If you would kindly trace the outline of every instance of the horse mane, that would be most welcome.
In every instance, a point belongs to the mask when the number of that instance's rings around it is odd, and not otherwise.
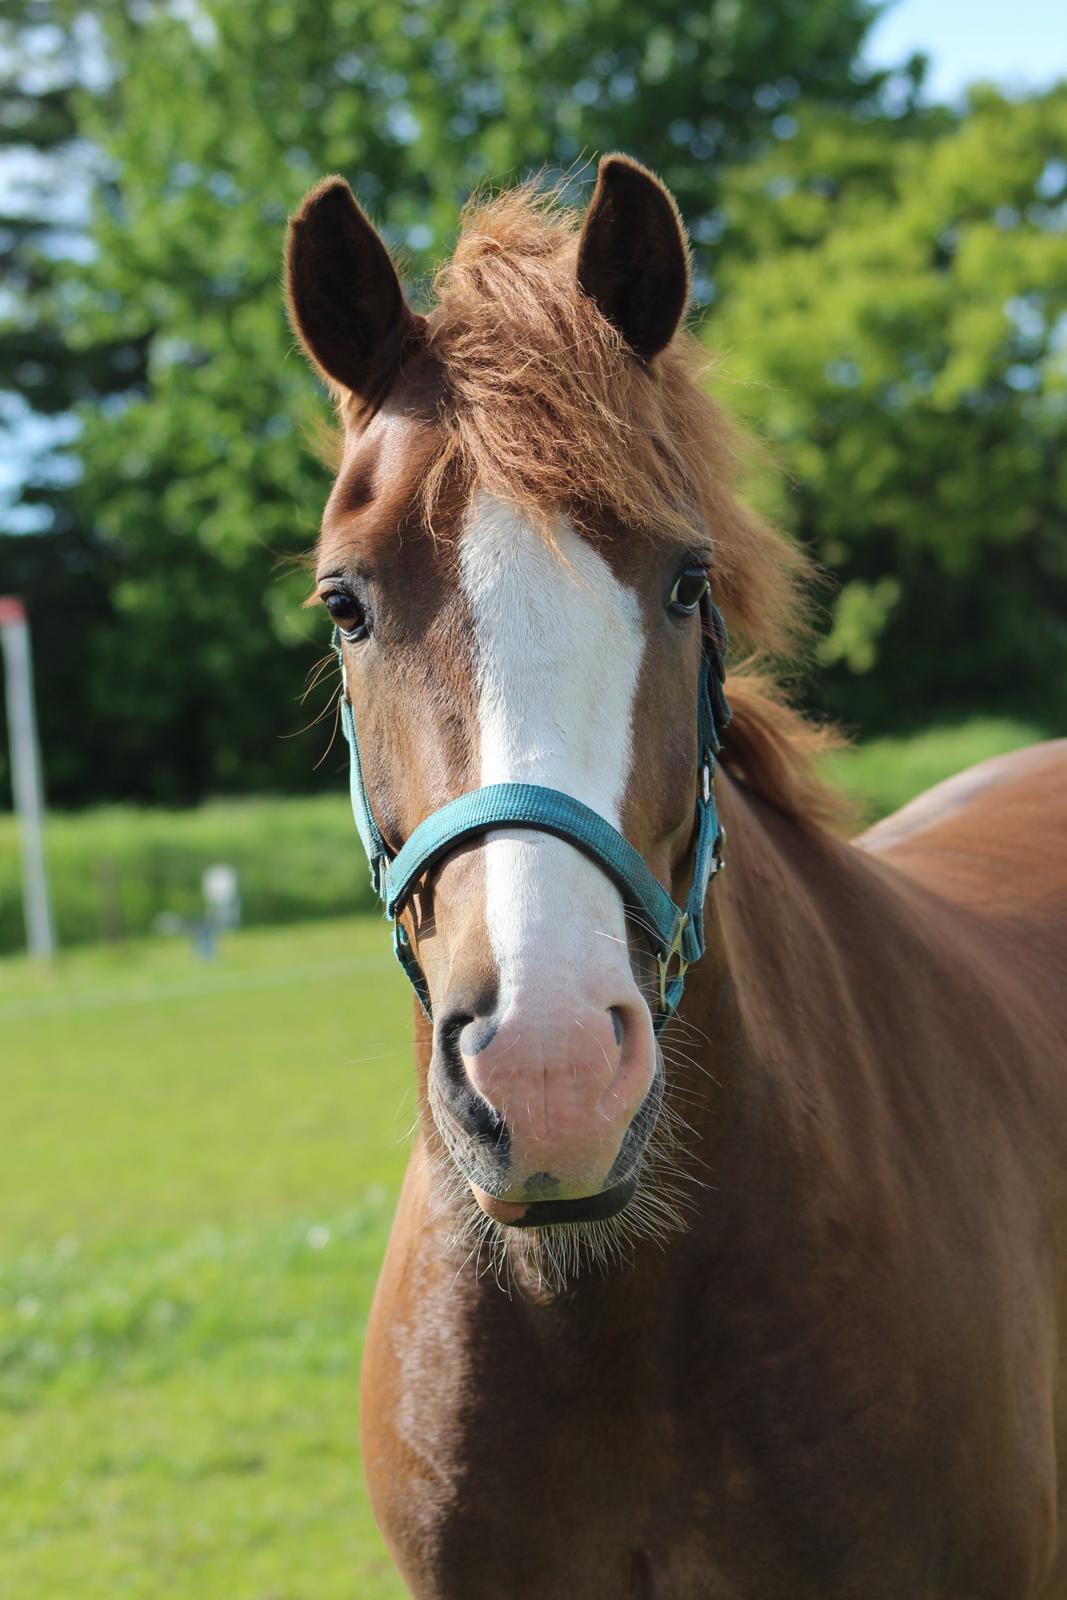
[[[549,536],[563,504],[591,538],[604,514],[639,535],[692,543],[695,529],[714,540],[713,587],[737,646],[751,658],[727,683],[733,714],[721,757],[732,774],[775,807],[808,826],[844,826],[848,808],[818,775],[819,760],[838,738],[794,711],[765,663],[794,655],[806,634],[804,591],[813,569],[802,551],[743,504],[736,493],[743,463],[742,437],[706,392],[709,356],[695,338],[682,330],[649,369],[635,359],[620,333],[576,284],[579,216],[553,192],[528,183],[466,207],[455,252],[436,273],[428,341],[443,371],[442,445],[423,488],[429,524],[444,483],[456,476],[530,512]]]
[[[840,731],[831,724],[813,721],[790,705],[779,683],[752,657],[727,677],[725,689],[733,716],[724,735],[720,759],[732,776],[781,812],[808,827],[844,834],[853,833],[861,819],[859,805],[825,780],[821,770],[825,757],[846,743]]]

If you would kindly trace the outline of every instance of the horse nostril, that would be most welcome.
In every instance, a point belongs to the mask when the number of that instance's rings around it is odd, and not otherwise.
[[[456,1123],[472,1137],[484,1143],[492,1144],[499,1158],[507,1155],[509,1140],[503,1117],[477,1090],[468,1076],[466,1060],[487,1046],[498,1029],[494,1003],[484,1010],[454,1010],[444,1013],[437,1022],[434,1061],[436,1092]]]
[[[622,1008],[613,1005],[609,1009],[616,1045],[621,1046],[623,1041],[625,1026]]]
[[[496,1015],[469,1018],[459,1037],[459,1045],[464,1057],[469,1058],[475,1057],[488,1048],[498,1031],[500,1024]]]
[[[449,1079],[454,1083],[461,1082],[465,1076],[462,1059],[461,1037],[464,1031],[475,1019],[471,1014],[457,1011],[449,1013],[438,1020],[436,1029],[437,1037],[437,1055]]]
[[[497,1033],[500,1024],[494,1004],[474,1009],[448,1011],[437,1021],[436,1030],[438,1049],[458,1070],[462,1070],[462,1060],[475,1057],[487,1048]]]

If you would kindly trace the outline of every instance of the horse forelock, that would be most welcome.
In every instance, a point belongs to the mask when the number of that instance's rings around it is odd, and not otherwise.
[[[797,551],[742,506],[735,493],[742,462],[739,436],[705,390],[709,360],[698,342],[683,331],[650,365],[635,359],[620,333],[579,286],[575,272],[578,220],[557,198],[526,185],[468,209],[454,255],[438,272],[427,338],[442,373],[441,447],[435,473],[455,469],[490,495],[517,503],[549,529],[563,505],[585,533],[596,538],[604,517],[638,535],[686,544],[709,535],[714,539],[717,586],[748,646],[778,652],[788,647],[803,619],[795,584],[805,566]]]
[[[434,277],[435,305],[408,348],[393,390],[372,418],[352,409],[330,509],[342,512],[384,498],[386,514],[367,518],[373,538],[395,536],[397,507],[437,545],[455,543],[463,536],[464,510],[480,492],[515,507],[553,545],[562,507],[578,532],[597,543],[625,536],[680,544],[712,541],[714,590],[738,651],[751,659],[741,678],[734,677],[735,717],[722,758],[761,797],[808,824],[841,824],[842,809],[818,776],[817,759],[833,739],[790,710],[779,687],[758,662],[794,656],[807,631],[803,593],[811,568],[798,548],[751,512],[737,496],[744,447],[737,431],[706,391],[709,357],[695,339],[683,331],[649,366],[635,359],[619,333],[577,285],[577,216],[553,193],[528,184],[467,207],[455,252]]]

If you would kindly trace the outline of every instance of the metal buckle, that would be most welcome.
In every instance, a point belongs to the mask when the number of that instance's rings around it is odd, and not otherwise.
[[[664,955],[657,958],[659,974],[659,1000],[661,1013],[667,1013],[667,986],[670,979],[670,968],[672,960],[677,957],[678,966],[674,976],[683,980],[689,964],[682,955],[682,941],[684,932],[689,920],[688,913],[683,913],[679,920],[670,946]]]

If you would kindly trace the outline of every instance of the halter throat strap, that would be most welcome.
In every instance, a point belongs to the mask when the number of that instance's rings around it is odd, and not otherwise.
[[[350,753],[350,787],[354,820],[370,864],[372,884],[394,926],[394,950],[427,1014],[431,1015],[430,996],[416,953],[399,918],[414,891],[434,867],[461,844],[502,827],[545,831],[570,843],[592,859],[620,890],[627,914],[646,932],[656,956],[659,976],[653,1025],[658,1036],[681,1002],[687,968],[701,957],[705,948],[704,905],[709,881],[722,868],[724,836],[714,799],[715,761],[730,713],[724,692],[726,629],[717,607],[706,601],[697,704],[698,752],[698,787],[692,849],[693,862],[689,893],[679,907],[628,840],[607,820],[572,796],[548,787],[522,783],[493,784],[459,795],[422,821],[395,855],[391,852],[377,826],[365,787],[354,712],[345,690],[341,703],[342,725]]]

